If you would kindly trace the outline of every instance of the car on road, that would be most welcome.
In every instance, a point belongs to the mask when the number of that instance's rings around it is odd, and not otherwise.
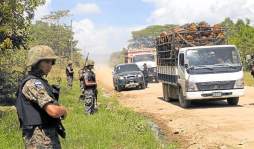
[[[132,63],[127,63],[129,64],[119,64],[115,66],[113,72],[112,71],[113,79],[113,83],[115,90],[120,91],[124,90],[122,89],[133,88],[138,88],[145,89],[145,83],[144,76],[142,72],[138,67],[137,65]]]

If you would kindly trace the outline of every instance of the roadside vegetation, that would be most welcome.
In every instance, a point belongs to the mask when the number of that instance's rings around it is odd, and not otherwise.
[[[254,87],[254,80],[253,76],[251,76],[250,72],[244,72],[244,81],[245,85]]]
[[[177,147],[175,144],[169,144],[155,136],[156,133],[152,131],[148,124],[148,120],[144,117],[139,115],[132,111],[119,105],[115,96],[106,95],[100,90],[98,98],[99,105],[99,109],[97,113],[91,116],[85,115],[84,112],[83,102],[79,100],[80,91],[79,88],[79,82],[75,80],[74,85],[72,89],[67,88],[63,70],[58,69],[54,69],[48,77],[51,83],[55,82],[57,77],[61,77],[61,90],[60,103],[67,107],[68,111],[68,117],[63,122],[66,129],[67,136],[66,139],[61,139],[61,142],[63,149],[83,148],[91,149],[98,148],[112,149],[116,148],[143,149],[161,149],[165,148],[169,149],[173,149]],[[14,107],[0,107],[0,136],[1,148],[12,149],[23,148],[23,143],[22,141],[15,109]],[[56,77],[56,74],[60,74],[61,75]]]

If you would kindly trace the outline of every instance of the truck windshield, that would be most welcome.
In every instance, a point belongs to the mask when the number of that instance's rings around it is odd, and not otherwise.
[[[191,73],[200,73],[219,72],[223,72],[238,71],[241,67],[241,65],[239,55],[237,49],[233,47],[208,47],[210,48],[205,48],[191,49],[187,51],[186,56],[186,60],[189,66],[188,66],[190,74]]]
[[[187,53],[187,59],[189,66],[196,66],[209,65],[213,66],[232,65],[241,65],[239,55],[237,51],[234,47],[216,47],[212,48],[204,48],[188,50]]]
[[[137,55],[133,57],[133,61],[134,63],[144,61],[154,61],[154,55],[152,54],[145,54],[143,55]]]
[[[117,67],[116,70],[117,73],[129,72],[134,71],[140,71],[140,70],[136,64],[129,64],[125,65],[122,65]]]

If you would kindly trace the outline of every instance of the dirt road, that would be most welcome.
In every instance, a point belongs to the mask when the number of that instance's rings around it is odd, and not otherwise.
[[[222,101],[214,102],[195,102],[191,109],[184,109],[179,106],[178,102],[169,103],[162,100],[162,93],[161,82],[156,84],[149,84],[148,88],[144,90],[133,90],[121,92],[119,100],[122,105],[128,107],[153,119],[162,129],[169,138],[178,138],[183,148],[195,149],[199,148],[201,149],[212,148],[243,148],[250,149],[254,148],[254,87],[246,87],[246,95],[240,99],[239,106],[228,106],[226,102]],[[106,66],[99,66],[97,69],[97,78],[104,88],[108,91],[114,93],[112,83],[111,69]]]

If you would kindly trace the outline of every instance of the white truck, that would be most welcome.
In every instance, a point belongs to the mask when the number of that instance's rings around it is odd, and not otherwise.
[[[184,28],[177,31],[173,30],[168,33],[162,33],[161,36],[156,39],[157,51],[158,80],[162,82],[163,94],[163,99],[167,101],[171,101],[174,99],[178,99],[181,107],[188,108],[193,100],[227,100],[228,105],[238,105],[239,97],[244,95],[244,88],[243,71],[238,50],[234,45],[226,45],[224,36],[221,34],[225,31],[221,28],[220,32],[216,31],[214,27],[207,27],[207,29],[196,28],[195,32],[191,32]]]
[[[125,63],[133,63],[137,64],[137,65],[142,72],[144,67],[145,62],[148,68],[148,76],[149,82],[158,82],[157,74],[156,63],[156,49],[154,48],[143,48],[139,49],[128,49],[125,53]]]

